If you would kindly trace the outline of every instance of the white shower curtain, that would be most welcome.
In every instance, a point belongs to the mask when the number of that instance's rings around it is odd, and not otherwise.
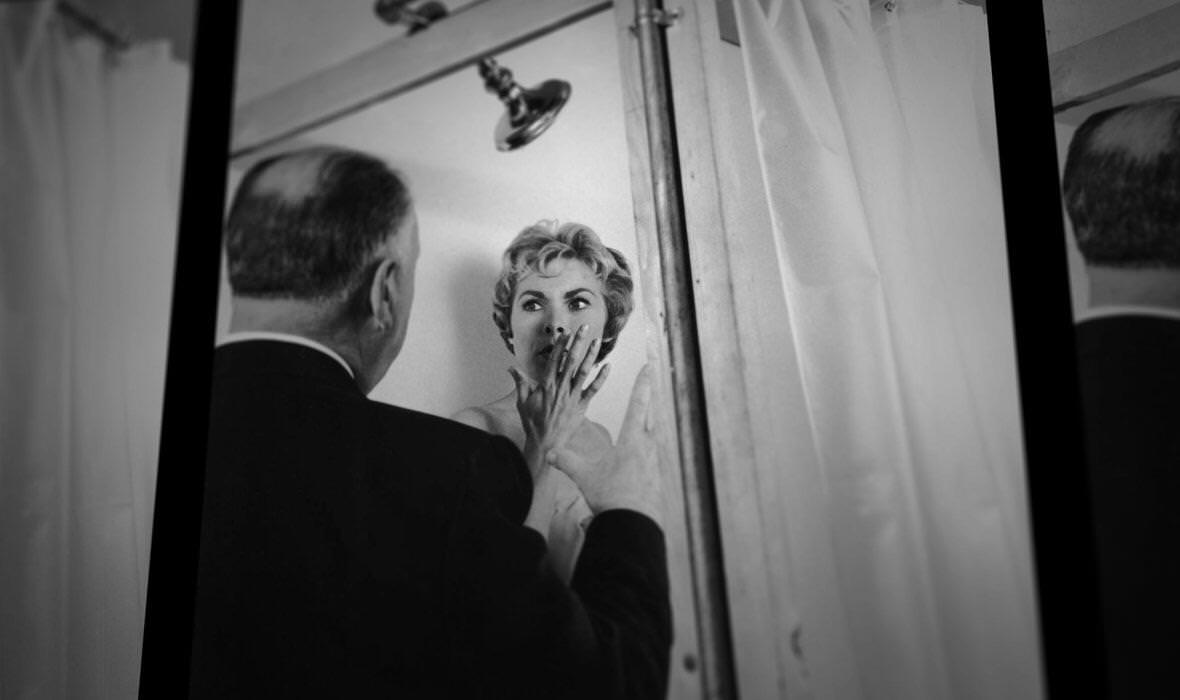
[[[826,501],[823,515],[837,578],[829,593],[841,616],[820,623],[842,625],[848,657],[837,661],[856,697],[907,700],[981,699],[1006,700],[1042,697],[1038,636],[1026,496],[985,17],[980,8],[951,0],[736,0],[737,15],[760,162],[806,403]],[[820,677],[811,679],[813,697],[839,699]],[[791,606],[807,611],[808,600],[794,600]]]
[[[188,69],[171,58],[167,44],[151,44],[116,54],[89,38],[70,38],[43,2],[0,6],[0,489],[0,699],[131,698],[137,691],[162,397],[188,79]]]

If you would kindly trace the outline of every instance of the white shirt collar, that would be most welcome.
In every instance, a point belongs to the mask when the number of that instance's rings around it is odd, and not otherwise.
[[[1080,323],[1085,321],[1113,316],[1133,315],[1148,316],[1180,320],[1180,310],[1156,306],[1132,305],[1102,305],[1089,308],[1079,313],[1075,319],[1075,323]]]
[[[354,372],[339,354],[330,348],[316,341],[300,336],[286,333],[263,331],[242,331],[227,334],[217,345],[219,347],[234,343],[255,340],[266,340],[284,342],[305,346],[319,351],[330,356],[335,360],[355,379]]]

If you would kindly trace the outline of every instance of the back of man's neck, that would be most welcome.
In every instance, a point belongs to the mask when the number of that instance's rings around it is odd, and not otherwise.
[[[233,333],[259,332],[274,333],[296,336],[313,341],[330,349],[344,359],[347,365],[354,370],[358,365],[358,350],[341,324],[332,322],[332,312],[313,302],[293,299],[263,299],[234,296],[229,331]]]
[[[1180,310],[1180,268],[1123,268],[1091,266],[1086,269],[1090,284],[1090,309],[1115,306],[1157,308],[1173,310]]]

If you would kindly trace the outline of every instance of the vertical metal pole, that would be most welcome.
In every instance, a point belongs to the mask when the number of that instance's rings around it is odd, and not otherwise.
[[[700,647],[700,668],[705,698],[736,699],[736,689],[723,562],[704,396],[703,381],[678,157],[664,32],[670,18],[657,0],[635,0],[636,22],[650,159],[654,209],[665,302],[666,339],[671,365],[673,398],[680,460],[684,481],[687,528]]]

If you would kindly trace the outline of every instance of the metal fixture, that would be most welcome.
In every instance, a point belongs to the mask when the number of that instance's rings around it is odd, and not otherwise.
[[[552,123],[569,98],[572,89],[568,82],[560,80],[547,80],[533,88],[524,89],[514,80],[512,72],[488,56],[478,61],[478,69],[487,91],[496,95],[505,106],[505,112],[494,129],[494,142],[499,151],[509,151],[522,147],[539,137]],[[377,0],[373,11],[387,24],[406,24],[411,35],[421,31],[448,14],[447,8],[439,2],[427,2],[415,9],[411,8],[412,0]]]
[[[435,21],[444,17],[448,14],[447,8],[440,2],[433,1],[424,3],[416,9],[408,8],[413,0],[377,0],[374,7],[374,11],[386,24],[406,24],[409,28],[408,34],[412,35],[428,27]]]
[[[487,91],[497,95],[506,108],[495,128],[494,137],[497,149],[501,151],[510,151],[525,145],[535,139],[549,127],[570,96],[571,87],[568,82],[560,80],[547,80],[531,89],[522,89],[515,81],[510,70],[499,65],[492,58],[484,58],[479,61],[479,73],[484,80]]]

